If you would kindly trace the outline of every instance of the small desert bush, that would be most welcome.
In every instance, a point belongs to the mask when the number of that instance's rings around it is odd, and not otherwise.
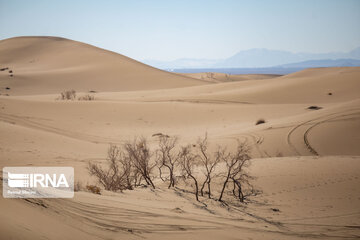
[[[257,119],[256,125],[263,124],[266,122],[264,119],[259,119],[258,121]]]
[[[83,96],[81,96],[77,99],[80,101],[91,101],[95,99],[94,96],[95,95],[87,94]]]
[[[87,185],[86,188],[87,190],[95,194],[99,194],[100,196],[101,192],[101,191],[99,187],[94,185]]]
[[[72,100],[76,99],[76,91],[74,90],[64,90],[64,91],[60,93],[60,99],[63,100]]]
[[[318,110],[323,108],[318,106],[312,105],[314,106],[309,106],[308,109],[311,110]]]
[[[74,184],[74,191],[77,192],[83,190],[83,186],[81,182],[80,181],[76,181]]]

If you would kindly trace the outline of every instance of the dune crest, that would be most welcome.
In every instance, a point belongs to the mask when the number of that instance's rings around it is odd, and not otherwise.
[[[146,65],[119,54],[92,46],[84,43],[57,37],[17,37],[0,41],[0,68],[10,68],[13,72],[13,77],[9,77],[5,72],[0,72],[0,87],[8,87],[12,89],[11,95],[24,95],[58,93],[65,89],[75,89],[79,91],[127,91],[172,88],[194,86],[204,84],[204,81],[191,78],[173,73],[169,73]]]

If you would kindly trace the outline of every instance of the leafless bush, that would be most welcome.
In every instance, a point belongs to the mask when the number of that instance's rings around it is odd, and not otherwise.
[[[225,194],[229,193],[242,203],[249,196],[257,193],[251,183],[252,177],[248,172],[248,168],[250,164],[250,149],[246,144],[238,141],[237,148],[233,151],[229,151],[224,147],[219,146],[215,152],[210,153],[208,149],[208,139],[206,134],[203,139],[199,138],[196,144],[184,146],[177,148],[178,138],[165,135],[160,135],[157,149],[154,155],[149,147],[145,138],[136,138],[132,141],[128,141],[120,146],[110,145],[108,150],[106,166],[97,164],[89,163],[88,169],[90,174],[96,178],[101,186],[110,191],[121,191],[126,189],[130,190],[138,186],[143,182],[155,189],[154,181],[155,177],[159,177],[164,180],[160,169],[164,168],[168,170],[168,177],[169,183],[168,188],[174,187],[177,183],[176,178],[183,179],[185,183],[189,180],[193,182],[194,192],[197,201],[199,201],[199,195],[203,196],[207,193],[208,198],[212,198],[215,192],[220,191],[219,201],[223,201]],[[153,175],[153,168],[157,165],[160,172],[159,176]],[[221,186],[212,188],[211,183],[221,181]],[[225,170],[215,169],[220,163],[224,163]],[[201,171],[204,175],[205,179],[200,184],[199,177]]]
[[[159,147],[156,152],[156,157],[157,165],[159,169],[160,177],[163,181],[162,174],[162,168],[165,167],[169,170],[169,184],[168,188],[173,187],[176,185],[174,171],[176,165],[177,165],[179,160],[179,156],[180,155],[175,152],[175,148],[178,141],[177,137],[170,138],[169,136],[165,135],[160,135],[159,140]]]
[[[140,139],[135,139],[131,142],[129,141],[124,144],[124,151],[126,152],[128,159],[133,165],[135,169],[136,172],[140,174],[147,184],[147,185],[151,185],[155,190],[155,186],[151,178],[152,171],[156,164],[151,164],[151,153],[149,148],[147,145],[147,140],[144,138],[138,138]]]
[[[77,99],[80,101],[91,101],[95,100],[95,99],[94,95],[88,94],[81,96]]]
[[[205,139],[198,139],[197,145],[198,147],[199,153],[198,155],[199,161],[204,170],[205,180],[202,185],[200,191],[201,196],[203,196],[204,192],[205,185],[207,185],[208,192],[208,198],[211,198],[211,181],[214,175],[214,171],[216,166],[217,166],[221,159],[219,155],[215,153],[212,157],[208,152],[208,146],[207,133],[204,138]]]
[[[197,178],[195,176],[194,172],[194,168],[197,164],[196,160],[197,158],[191,151],[191,145],[187,145],[189,146],[182,147],[179,153],[180,159],[180,164],[183,171],[183,174],[191,178],[194,182],[195,188],[194,193],[197,201],[199,201],[199,187]]]
[[[218,149],[217,155],[225,162],[226,166],[226,175],[225,173],[222,189],[220,194],[219,201],[222,201],[224,193],[228,183],[232,181],[233,185],[233,189],[232,191],[234,196],[238,198],[242,203],[246,196],[244,192],[245,185],[246,186],[251,189],[253,189],[252,184],[251,186],[250,181],[253,177],[248,174],[247,169],[250,163],[250,156],[249,154],[250,150],[246,143],[242,143],[238,141],[237,150],[233,153],[228,152],[225,148]]]
[[[110,145],[108,150],[107,163],[108,165],[106,169],[104,169],[98,164],[89,163],[88,168],[90,175],[95,176],[98,181],[105,189],[105,190],[116,191],[120,190],[121,191],[128,188],[126,178],[127,171],[123,171],[123,167],[121,164],[120,158],[122,157],[122,151],[118,146],[114,145]]]
[[[76,99],[76,91],[74,90],[64,90],[64,91],[60,93],[60,99],[63,100],[72,100]]]

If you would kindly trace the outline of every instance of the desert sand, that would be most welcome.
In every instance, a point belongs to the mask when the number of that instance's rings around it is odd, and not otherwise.
[[[207,133],[213,150],[218,143],[232,147],[236,138],[245,141],[252,147],[250,172],[256,177],[253,184],[263,193],[251,197],[248,203],[234,203],[226,205],[214,199],[200,198],[200,202],[195,201],[193,194],[180,188],[168,189],[166,184],[156,179],[157,189],[138,188],[120,193],[105,191],[98,195],[83,190],[76,192],[73,199],[0,199],[0,227],[1,239],[248,239],[357,239],[360,235],[360,68],[354,67],[308,69],[284,76],[262,75],[234,75],[230,77],[223,74],[182,74],[170,73],[153,68],[119,54],[67,39],[51,37],[19,37],[0,41],[0,68],[6,70],[0,71],[0,167],[11,166],[74,166],[76,180],[84,184],[95,183],[86,168],[89,161],[104,162],[109,143],[120,144],[136,136],[145,136],[151,145],[156,145],[157,139],[151,135],[158,133],[179,137],[182,144],[195,142],[198,137]],[[58,101],[60,91],[75,89],[78,97],[90,93],[95,97],[95,101]],[[258,119],[263,119],[265,123],[256,125]]]

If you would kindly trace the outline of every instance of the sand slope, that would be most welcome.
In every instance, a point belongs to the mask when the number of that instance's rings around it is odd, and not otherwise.
[[[193,200],[193,195],[180,190],[156,189],[138,189],[121,193],[103,192],[102,196],[84,192],[77,192],[74,199],[33,199],[25,200],[1,199],[0,225],[4,236],[16,239],[35,239],[45,236],[51,239],[117,239],[121,238],[132,239],[247,239],[354,239],[360,236],[359,226],[360,192],[356,186],[360,183],[360,177],[358,172],[360,161],[359,157],[329,157],[323,158],[302,157],[292,158],[253,159],[252,172],[257,177],[256,186],[262,190],[262,194],[254,198],[252,204],[227,206],[218,202],[201,198],[202,204]],[[13,212],[22,212],[14,218]],[[49,227],[40,228],[44,224]]]
[[[119,54],[101,49],[90,45],[62,38],[50,37],[18,37],[0,41],[0,68],[8,68],[13,71],[13,77],[10,77],[8,71],[0,72],[0,93],[4,93],[4,88],[9,87],[12,89],[6,93],[13,95],[26,94],[39,94],[58,93],[65,89],[74,89],[78,91],[110,91],[141,90],[167,88],[201,85],[203,81],[192,79],[184,76],[162,71],[143,64]]]

